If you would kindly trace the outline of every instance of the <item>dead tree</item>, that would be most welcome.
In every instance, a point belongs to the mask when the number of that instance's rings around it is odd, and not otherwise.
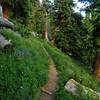
[[[14,27],[14,24],[8,20],[4,18],[3,19],[3,15],[2,6],[0,6],[0,27],[2,31],[2,27],[12,28],[11,29]],[[3,49],[11,46],[12,45],[10,40],[6,40],[6,38],[2,35],[0,33],[0,47]]]
[[[3,17],[3,13],[2,6],[0,6],[0,27],[7,27],[12,29],[14,26],[14,24],[5,18]]]

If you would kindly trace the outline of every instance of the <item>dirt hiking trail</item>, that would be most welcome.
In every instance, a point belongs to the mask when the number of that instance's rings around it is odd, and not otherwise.
[[[50,57],[49,73],[49,78],[48,83],[41,88],[41,92],[39,97],[38,100],[56,100],[56,98],[55,94],[58,84],[58,74],[54,63]]]

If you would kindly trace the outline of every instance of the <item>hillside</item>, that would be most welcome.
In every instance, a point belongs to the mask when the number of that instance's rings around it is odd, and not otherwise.
[[[49,62],[48,61],[48,57],[45,53],[43,49],[43,47],[41,43],[34,38],[30,38],[28,39],[22,38],[18,35],[12,31],[7,29],[4,29],[3,32],[5,34],[3,34],[6,38],[11,40],[13,44],[13,49],[7,50],[3,50],[5,51],[0,50],[0,74],[1,72],[0,79],[0,96],[1,100],[24,100],[28,98],[29,97],[31,97],[32,100],[34,99],[36,94],[38,91],[40,86],[45,84],[47,82],[48,78],[48,66]]]
[[[8,39],[12,41],[13,47],[13,48],[8,49],[4,50],[0,49],[0,74],[1,72],[0,79],[0,99],[3,100],[36,100],[37,96],[37,93],[39,93],[40,89],[41,86],[45,85],[48,81],[48,76],[49,58],[45,50],[43,49],[45,48],[51,57],[55,64],[58,72],[59,83],[57,84],[59,85],[56,93],[57,100],[77,100],[77,98],[73,96],[69,93],[64,90],[64,86],[67,81],[71,78],[75,79],[76,80],[80,83],[97,91],[100,92],[100,86],[99,81],[97,81],[93,75],[89,72],[83,64],[81,64],[70,57],[62,53],[60,50],[48,43],[43,40],[36,37],[31,36],[27,38],[20,37],[18,34],[8,29],[3,29],[2,34]],[[83,96],[80,97],[79,100],[94,100],[91,95],[89,96],[88,97],[83,95]]]

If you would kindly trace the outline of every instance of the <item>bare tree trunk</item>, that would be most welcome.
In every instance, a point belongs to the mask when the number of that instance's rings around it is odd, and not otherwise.
[[[0,7],[0,18],[3,18],[3,14],[2,11],[3,13],[2,6],[0,6]]]
[[[0,5],[0,27],[5,27],[12,28],[13,30],[14,24],[7,19],[3,17],[2,5],[1,7]]]
[[[47,41],[49,41],[48,34],[48,16],[46,11],[45,13],[45,29],[44,36]]]
[[[100,56],[98,57],[97,58],[95,66],[95,71],[94,71],[97,78],[100,78]]]
[[[5,8],[4,6],[3,12],[3,16],[4,18],[9,19],[9,15],[10,9],[7,5]]]

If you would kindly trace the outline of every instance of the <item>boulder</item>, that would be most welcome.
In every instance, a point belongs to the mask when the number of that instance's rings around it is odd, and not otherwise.
[[[66,83],[65,87],[64,87],[66,91],[67,91],[78,97],[82,97],[85,100],[85,99],[87,100],[86,98],[93,98],[91,100],[100,100],[100,93],[99,93],[91,89],[92,89],[80,84],[81,84],[76,81],[74,79],[71,79]],[[89,100],[90,100],[90,99]]]

